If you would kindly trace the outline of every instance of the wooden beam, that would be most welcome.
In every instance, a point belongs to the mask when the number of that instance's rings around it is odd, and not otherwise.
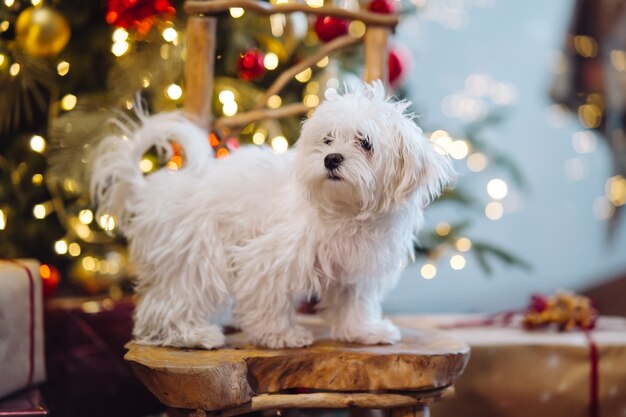
[[[380,78],[386,86],[388,83],[388,38],[389,29],[382,27],[368,27],[365,34],[364,47],[365,62],[364,79],[368,83]]]

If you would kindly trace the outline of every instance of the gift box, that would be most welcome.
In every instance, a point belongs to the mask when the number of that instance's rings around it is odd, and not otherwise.
[[[133,314],[135,303],[132,297],[127,297],[117,300],[106,298],[57,297],[46,302],[45,307],[46,357],[48,379],[42,390],[52,415],[67,417],[136,417],[149,415],[162,411],[163,407],[135,377],[123,357],[126,352],[124,345],[132,338]]]
[[[4,397],[21,389],[44,381],[45,375],[41,280],[39,276],[39,264],[32,260],[0,260],[0,397]]]
[[[0,400],[0,417],[36,417],[45,416],[49,414],[43,398],[38,388],[29,388],[19,392]]]
[[[465,372],[456,385],[456,396],[453,400],[436,404],[432,410],[432,417],[462,416],[552,417],[557,416],[580,417],[614,417],[626,415],[626,320],[621,318],[600,317],[594,330],[586,332],[581,331],[559,332],[552,330],[524,330],[518,319],[499,326],[479,316],[398,316],[393,319],[399,326],[410,328],[436,328],[449,332],[466,341],[471,347],[471,357]]]

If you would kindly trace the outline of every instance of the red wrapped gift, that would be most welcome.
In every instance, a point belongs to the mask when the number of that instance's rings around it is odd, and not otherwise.
[[[0,417],[36,417],[49,415],[49,413],[39,389],[35,388],[30,388],[10,396],[0,401]]]
[[[0,260],[0,397],[4,397],[19,390],[44,381],[45,377],[41,279],[39,275],[39,263],[33,260]]]

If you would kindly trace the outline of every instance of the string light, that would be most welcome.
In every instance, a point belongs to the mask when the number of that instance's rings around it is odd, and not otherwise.
[[[253,143],[259,146],[264,144],[266,140],[266,135],[262,132],[255,132],[252,138]]]
[[[111,48],[111,52],[117,57],[119,57],[125,54],[130,48],[130,44],[126,41],[122,41],[113,43]]]
[[[466,263],[464,256],[463,256],[459,254],[452,256],[450,259],[450,266],[455,270],[461,270],[465,267]]]
[[[468,156],[469,150],[469,146],[467,142],[463,140],[457,140],[453,141],[449,147],[449,153],[451,157],[458,160],[463,159]]]
[[[12,7],[14,3],[14,0],[5,0],[4,2],[7,7]]]
[[[448,154],[453,141],[447,132],[442,130],[438,130],[433,132],[430,137],[431,141],[437,145],[434,148],[438,153],[444,155]]]
[[[312,75],[312,71],[311,68],[306,68],[306,69],[299,73],[295,76],[296,80],[297,80],[302,83],[309,81]]]
[[[236,102],[235,101],[232,101],[224,103],[223,108],[223,113],[227,116],[232,116],[236,114],[238,110],[238,106]]]
[[[239,18],[243,16],[245,14],[245,10],[242,8],[239,7],[229,8],[230,15],[234,18]]]
[[[175,84],[171,84],[166,88],[166,93],[169,98],[173,100],[178,100],[182,97],[182,93],[183,93],[182,89],[179,85]]]
[[[326,56],[319,61],[318,61],[316,65],[320,68],[322,68],[326,67],[329,63],[329,58],[330,57]]]
[[[273,70],[277,68],[279,64],[279,60],[277,55],[274,53],[270,52],[265,55],[263,62],[265,68],[269,70]]]
[[[487,185],[487,192],[491,198],[498,200],[504,199],[508,193],[508,187],[505,181],[501,179],[496,178],[489,181]]]
[[[288,142],[285,137],[281,136],[277,136],[272,139],[271,144],[271,145],[273,149],[276,153],[283,153],[287,151],[288,147]]]
[[[31,4],[35,7],[36,7],[42,4],[42,0],[31,0]]]
[[[272,95],[272,96],[268,98],[267,103],[269,108],[270,107],[271,109],[275,109],[279,108],[282,103],[282,100],[280,96],[276,95]]]
[[[0,54],[0,66],[4,65],[5,62],[7,58],[6,59],[6,55],[2,54]]]
[[[466,252],[470,250],[472,245],[471,240],[465,237],[461,237],[455,242],[455,246],[458,251],[462,252]]]
[[[441,222],[436,225],[435,230],[435,231],[438,235],[443,237],[448,235],[451,230],[451,226],[447,223],[445,222]]]
[[[113,216],[106,214],[103,215],[99,217],[99,224],[102,229],[106,231],[112,231],[115,227],[115,220]]]
[[[140,170],[144,173],[146,173],[150,172],[154,168],[154,164],[151,160],[147,158],[143,158],[140,162]]]
[[[62,61],[57,64],[57,73],[61,76],[65,76],[69,72],[70,66],[69,62],[65,61]]]
[[[115,43],[127,41],[129,34],[124,28],[118,28],[113,32],[112,37],[112,39]]]
[[[314,8],[319,8],[324,6],[324,0],[306,0],[307,5]]]
[[[57,254],[62,255],[66,254],[68,250],[68,248],[67,241],[63,240],[59,240],[54,243],[54,249]]]
[[[575,151],[580,154],[591,153],[595,150],[597,142],[594,134],[590,131],[581,131],[579,132],[575,132],[572,137],[572,145]]]
[[[235,96],[233,92],[230,90],[225,89],[221,91],[218,95],[218,100],[223,104],[230,102],[232,102],[235,100]]]
[[[162,32],[162,38],[168,42],[172,42],[176,41],[178,37],[178,33],[175,29],[171,27],[166,27]]]
[[[1,208],[0,211],[0,230],[4,230],[6,226],[6,216],[3,210]]]
[[[480,153],[474,153],[468,157],[467,162],[468,169],[473,172],[480,172],[486,168],[487,164],[487,158],[484,154]]]
[[[10,22],[5,20],[5,21],[0,22],[0,32],[5,32],[9,29],[10,23]],[[2,65],[4,61],[3,59],[0,59],[0,65]],[[1,57],[4,58],[4,56]]]
[[[591,58],[597,56],[598,47],[596,41],[592,37],[584,35],[578,35],[574,37],[574,47],[577,53],[585,58]]]
[[[421,267],[420,272],[421,276],[425,279],[429,280],[434,278],[435,277],[437,273],[437,269],[435,265],[430,263],[426,263]]]
[[[86,256],[81,260],[81,264],[83,268],[87,271],[94,271],[99,268],[99,261],[95,258],[90,256]]]
[[[360,21],[356,20],[350,23],[348,27],[348,31],[350,35],[356,38],[361,38],[359,37],[365,36],[364,35],[366,31],[366,27],[364,23]]]
[[[87,225],[91,223],[92,222],[94,217],[92,211],[88,209],[84,209],[79,212],[78,217],[79,221],[83,224]]]
[[[486,206],[485,210],[485,214],[488,219],[493,220],[499,220],[503,215],[503,207],[501,203],[499,202],[491,202]]]
[[[610,60],[613,66],[617,71],[622,72],[626,72],[626,51],[622,50],[612,50],[610,53]]]
[[[16,63],[14,63],[10,66],[9,71],[10,75],[14,77],[18,75],[21,69],[20,64]]]
[[[320,100],[318,96],[314,94],[309,94],[305,96],[303,101],[306,106],[311,107],[315,107],[319,104]]]
[[[33,208],[33,214],[36,219],[43,219],[47,216],[48,212],[47,208],[45,204],[36,204]]]
[[[61,103],[61,107],[66,111],[72,110],[76,105],[77,103],[77,98],[75,95],[71,94],[67,94],[62,98]]]
[[[608,179],[606,183],[605,188],[606,195],[609,201],[615,206],[621,206],[626,204],[626,180],[622,175],[617,175]]]
[[[75,257],[79,256],[81,252],[81,248],[79,244],[74,242],[68,245],[68,251],[70,255]]]
[[[45,139],[41,136],[39,135],[35,135],[31,137],[29,144],[31,149],[35,152],[39,153],[43,153],[45,150],[47,146]]]

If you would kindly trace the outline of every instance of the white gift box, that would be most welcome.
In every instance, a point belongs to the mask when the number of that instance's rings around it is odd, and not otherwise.
[[[43,314],[42,285],[39,273],[39,263],[33,260],[0,260],[0,398],[31,385],[43,382],[45,378],[44,348],[43,331]]]

